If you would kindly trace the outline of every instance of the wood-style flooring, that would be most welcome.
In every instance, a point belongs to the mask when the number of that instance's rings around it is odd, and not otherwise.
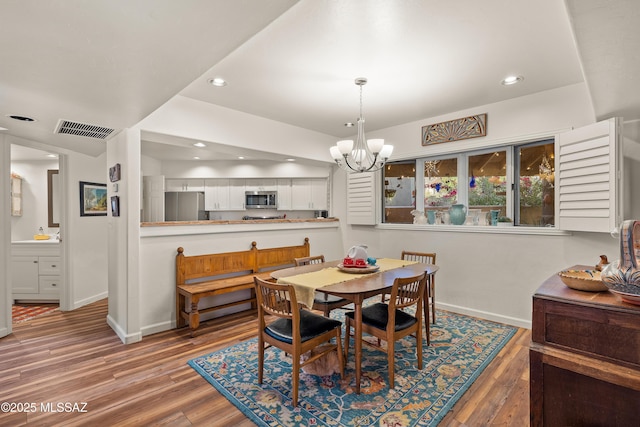
[[[9,413],[0,410],[0,426],[241,426],[254,425],[187,364],[187,360],[256,336],[256,314],[244,313],[205,323],[197,337],[191,338],[187,329],[169,331],[145,337],[139,343],[124,345],[106,323],[107,301],[103,300],[70,312],[54,312],[14,326],[13,334],[0,339],[0,402],[14,402],[14,408],[33,412]],[[531,336],[530,331],[521,328],[439,425],[444,426],[529,426],[528,348]]]

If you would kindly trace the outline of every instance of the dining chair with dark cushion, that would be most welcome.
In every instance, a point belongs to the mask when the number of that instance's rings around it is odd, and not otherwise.
[[[325,317],[329,317],[331,310],[342,307],[350,303],[348,300],[321,292],[315,292],[314,298],[313,309],[323,312]],[[296,266],[324,263],[325,261],[324,255],[316,255],[318,256],[313,256],[298,258],[294,258]]]
[[[341,379],[344,375],[344,359],[342,355],[341,332],[342,322],[322,316],[299,307],[293,286],[274,283],[254,277],[258,307],[258,321],[259,325],[258,342],[258,381],[261,385],[263,381],[264,357],[265,348],[272,346],[280,349],[292,356],[292,405],[296,408],[298,400],[299,379],[300,369],[333,351],[337,352]],[[300,356],[313,349],[317,351],[306,360],[301,363]],[[276,316],[275,320],[267,323],[266,316]]]
[[[388,365],[389,387],[394,389],[394,356],[395,342],[407,336],[413,335],[416,340],[416,349],[418,369],[422,370],[422,336],[421,332],[422,324],[422,301],[426,284],[426,272],[417,276],[395,279],[391,291],[391,295],[388,303],[379,302],[362,309],[362,332],[377,338],[377,344],[363,338],[362,343],[387,352]],[[345,317],[346,331],[344,341],[345,354],[348,354],[351,327],[355,327],[353,311],[346,313]],[[415,305],[415,314],[411,314],[403,310]],[[380,346],[380,340],[386,341],[386,347]]]

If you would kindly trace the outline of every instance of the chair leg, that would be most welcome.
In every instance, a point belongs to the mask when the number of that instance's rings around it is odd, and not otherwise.
[[[328,305],[326,304],[325,303],[323,310],[324,316],[328,318],[330,317],[330,309]]]
[[[292,370],[293,368],[292,375],[292,405],[294,408],[297,406],[298,396],[299,383],[300,365],[300,361],[299,357],[292,357]]]
[[[387,339],[387,345],[388,367],[389,385],[390,389],[394,389],[394,360],[395,342],[392,336],[390,339]]]
[[[416,343],[417,357],[418,369],[422,371],[423,363],[422,339],[422,337],[421,333],[416,333]],[[429,325],[428,316],[426,316],[427,318],[426,329],[427,327],[427,337],[429,337]],[[418,331],[421,331],[421,325],[418,325],[419,328]]]
[[[345,357],[342,350],[342,344],[341,339],[342,341],[341,332],[341,328],[337,328],[336,343],[337,347],[336,349],[339,365],[340,371],[340,375],[341,379],[344,379],[344,371]]]
[[[430,333],[429,304],[429,300],[427,295],[424,295],[423,300],[423,310],[425,322],[426,339],[427,345],[430,345]],[[420,332],[421,334],[421,330],[420,328]]]
[[[429,284],[429,293],[431,304],[431,309],[432,321],[435,325],[436,321],[435,302],[435,278],[431,277]]]
[[[264,357],[264,344],[263,339],[261,333],[259,334],[258,345],[258,383],[262,385],[263,379]]]
[[[344,360],[345,364],[347,363],[348,359],[349,348],[350,332],[350,318],[347,316],[345,316],[345,326],[344,349]]]

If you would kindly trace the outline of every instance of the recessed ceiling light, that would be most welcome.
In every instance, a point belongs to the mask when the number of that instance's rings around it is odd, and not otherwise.
[[[245,157],[243,156],[238,156],[237,158],[241,160],[245,159]]]
[[[293,162],[296,160],[293,158],[287,158],[286,160],[289,162]]]
[[[17,120],[22,121],[28,122],[32,122],[36,121],[36,120],[30,117],[18,115],[7,115],[7,117]]]
[[[223,78],[219,77],[214,77],[216,78],[211,78],[207,80],[211,85],[219,87],[222,87],[227,85],[227,83]]]
[[[523,81],[525,77],[512,75],[504,78],[501,82],[502,85],[512,85]]]
[[[200,147],[198,148],[206,147],[206,144],[205,144],[201,142],[199,142],[192,144],[196,147]]]
[[[46,157],[53,158],[57,158],[58,156],[54,154],[47,154]]]
[[[194,160],[198,160],[201,158],[197,156],[194,156],[193,158]]]
[[[355,126],[354,123],[350,122],[348,122],[343,125],[346,127],[353,127]]]

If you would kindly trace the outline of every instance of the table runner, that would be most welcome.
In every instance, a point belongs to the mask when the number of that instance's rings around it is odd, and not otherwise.
[[[293,285],[298,302],[304,304],[310,308],[313,306],[314,296],[316,289],[326,286],[351,280],[393,269],[398,268],[417,263],[416,261],[382,258],[377,260],[377,264],[381,268],[375,273],[367,273],[363,274],[342,272],[338,267],[328,267],[317,271],[279,278],[277,283]]]

